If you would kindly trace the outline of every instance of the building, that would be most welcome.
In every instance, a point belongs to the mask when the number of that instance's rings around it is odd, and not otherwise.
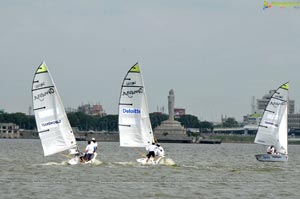
[[[258,125],[262,117],[262,114],[255,113],[253,114],[247,115],[243,117],[243,121],[245,124]]]
[[[262,99],[257,99],[257,111],[255,112],[259,113],[263,113],[264,109],[266,108],[269,101],[271,97],[275,91],[276,90],[270,90],[269,93],[263,96]],[[295,110],[295,101],[293,100],[288,100],[288,114],[293,114]]]
[[[79,111],[75,108],[74,108],[69,107],[65,108],[66,113],[73,113]]]
[[[89,104],[85,104],[78,107],[78,109],[79,112],[82,112],[88,115],[99,116],[105,116],[106,114],[102,106],[103,105],[98,104],[94,105]]]
[[[17,124],[11,123],[0,123],[0,138],[19,138],[20,136],[20,131],[19,126],[15,125]]]
[[[300,136],[300,113],[295,113],[293,114],[289,114],[288,117],[288,123],[289,135],[292,134],[299,136]]]

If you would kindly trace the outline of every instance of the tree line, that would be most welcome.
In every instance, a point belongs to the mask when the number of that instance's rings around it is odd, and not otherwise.
[[[77,127],[78,130],[85,131],[93,130],[94,131],[118,131],[118,115],[95,116],[87,115],[81,112],[75,112],[71,113],[68,113],[67,116],[72,127]],[[20,129],[35,130],[36,128],[35,117],[31,115],[27,115],[23,113],[0,113],[0,123],[13,123],[19,126]],[[214,126],[212,122],[204,121],[200,121],[196,116],[190,115],[184,115],[175,119],[180,122],[183,127],[187,128],[191,128],[198,129],[202,132],[211,132],[215,126]],[[159,113],[150,113],[150,118],[153,129],[161,124],[161,122],[168,119],[168,115]],[[234,118],[227,118],[219,127],[238,127],[239,125]]]

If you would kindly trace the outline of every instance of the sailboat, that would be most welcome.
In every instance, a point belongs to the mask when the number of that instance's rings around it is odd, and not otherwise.
[[[118,120],[119,124],[119,129],[120,147],[146,147],[150,143],[154,142],[154,137],[149,115],[146,93],[141,71],[138,62],[130,68],[125,77],[122,84],[119,102],[119,116]],[[146,162],[147,158],[140,158],[136,160],[142,164],[158,164],[163,157],[160,157],[156,160],[152,159]]]
[[[275,149],[275,153],[271,154],[261,154],[255,155],[256,159],[260,161],[277,162],[284,162],[288,160],[288,156],[287,123],[288,101],[288,96],[289,82],[283,84],[274,92],[269,101],[263,115],[259,125],[257,133],[255,139],[254,143],[265,145],[269,145],[269,146],[273,145]]]
[[[44,152],[44,156],[48,156],[59,153],[69,150],[71,155],[76,155],[67,162],[72,165],[80,163],[79,159],[76,140],[73,132],[65,112],[65,110],[61,100],[57,89],[55,85],[51,75],[44,61],[42,64],[40,64],[35,73],[32,85],[32,89],[33,107],[38,132]]]

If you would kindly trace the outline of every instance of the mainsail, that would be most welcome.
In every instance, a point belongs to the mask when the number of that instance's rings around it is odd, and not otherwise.
[[[275,149],[279,152],[284,154],[288,154],[287,141],[287,116],[288,94],[289,84],[285,83],[278,88],[273,94],[265,110],[262,118],[259,125],[257,134],[254,142],[258,144],[269,145],[274,145]]]
[[[122,84],[119,103],[119,128],[120,146],[127,147],[145,147],[148,143],[153,141],[154,139],[153,133],[150,120],[148,107],[146,94],[144,84],[142,77],[140,68],[138,63],[130,68],[125,77]]]
[[[45,156],[51,155],[57,153],[76,147],[76,141],[72,129],[70,125],[58,92],[48,69],[44,61],[38,68],[35,73],[32,86],[33,108],[35,116],[36,122],[37,127],[39,135],[43,148]]]

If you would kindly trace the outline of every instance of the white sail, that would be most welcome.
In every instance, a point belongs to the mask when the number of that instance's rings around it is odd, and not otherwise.
[[[119,104],[119,128],[120,146],[127,147],[145,147],[148,143],[153,141],[154,139],[153,133],[150,120],[148,107],[145,89],[144,84],[142,77],[140,68],[138,63],[130,68],[123,81],[121,89]]]
[[[37,127],[39,135],[43,148],[45,156],[51,155],[57,153],[76,147],[76,141],[72,129],[70,125],[58,92],[53,81],[48,69],[44,61],[36,70],[32,86],[33,108],[35,116],[36,122]]]
[[[269,145],[274,145],[275,149],[280,153],[287,154],[288,150],[287,145],[287,114],[288,96],[288,92],[289,86],[287,82],[278,88],[271,97],[265,110],[259,126],[257,134],[254,142],[258,144]]]

